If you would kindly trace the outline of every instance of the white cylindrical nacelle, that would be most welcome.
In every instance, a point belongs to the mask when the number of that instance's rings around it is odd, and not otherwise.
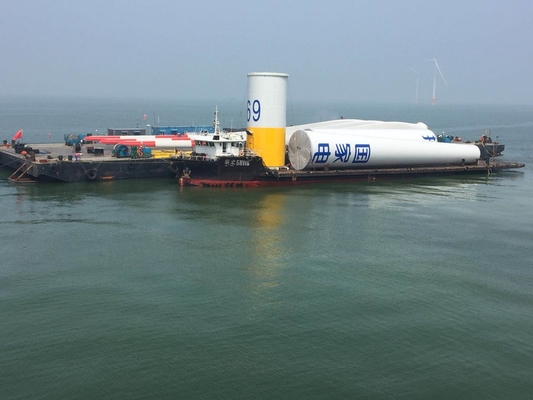
[[[480,151],[478,147],[472,144],[432,143],[425,141],[408,140],[377,137],[354,134],[324,134],[319,132],[299,130],[293,134],[288,145],[289,159],[293,168],[297,170],[314,169],[322,169],[327,166],[331,169],[346,169],[367,168],[406,167],[426,165],[464,164],[473,164],[480,158]]]
[[[263,158],[264,164],[269,167],[276,167],[284,165],[285,157],[286,100],[286,91],[288,75],[283,73],[255,72],[248,74],[247,126],[247,147]]]

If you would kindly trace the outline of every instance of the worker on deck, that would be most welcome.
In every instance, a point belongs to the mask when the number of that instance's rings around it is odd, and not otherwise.
[[[81,143],[78,141],[73,144],[73,150],[75,161],[78,161],[81,157],[82,153],[81,152]]]

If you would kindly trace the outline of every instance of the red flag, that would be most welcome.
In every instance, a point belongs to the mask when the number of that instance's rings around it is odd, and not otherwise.
[[[21,129],[13,136],[12,140],[17,140],[22,138],[23,130]]]
[[[147,117],[145,113],[143,116],[143,120],[146,120]]]

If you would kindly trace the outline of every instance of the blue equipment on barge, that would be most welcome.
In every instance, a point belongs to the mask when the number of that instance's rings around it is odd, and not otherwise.
[[[82,140],[88,135],[86,134],[65,134],[64,137],[65,145],[70,146],[72,146],[78,143]]]

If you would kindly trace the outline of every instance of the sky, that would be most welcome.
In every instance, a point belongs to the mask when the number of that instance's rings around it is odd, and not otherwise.
[[[280,72],[289,74],[289,95],[293,101],[309,101],[387,103],[411,103],[415,101],[417,72],[419,81],[418,101],[429,104],[432,92],[435,62],[425,61],[436,58],[445,80],[438,76],[436,91],[437,103],[533,104],[532,85],[533,47],[533,2],[529,0],[449,0],[443,1],[361,0],[289,0],[249,1],[111,0],[1,0],[0,8],[0,95],[57,96],[199,99],[243,99],[246,93],[247,73],[252,72]]]

